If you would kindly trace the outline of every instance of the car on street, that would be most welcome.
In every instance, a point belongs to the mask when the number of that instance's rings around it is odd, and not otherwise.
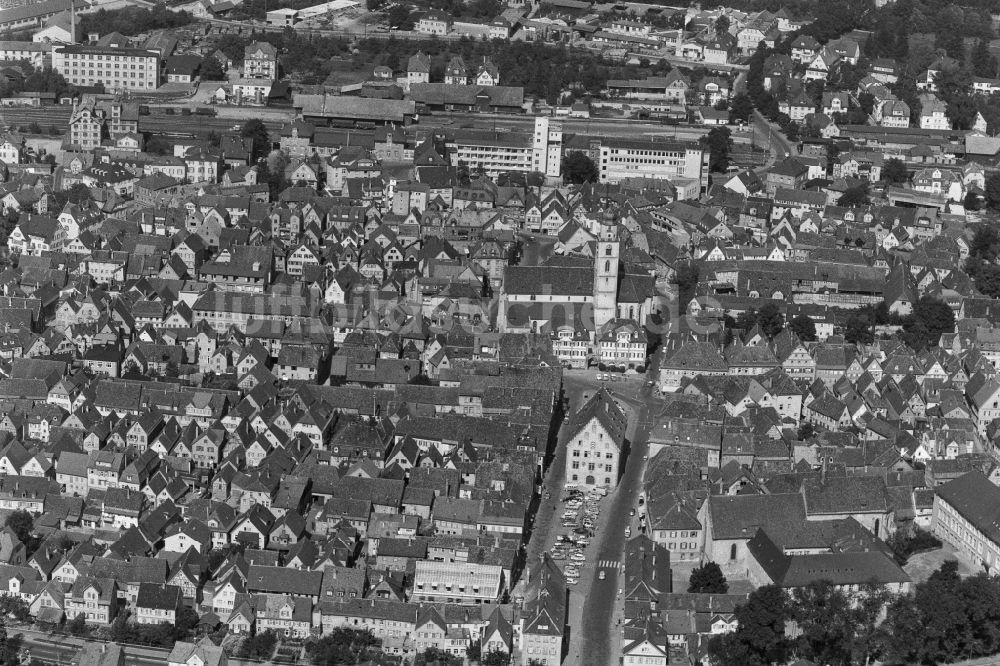
[[[625,533],[626,538],[630,537],[631,535],[631,528],[626,526]]]
[[[599,572],[599,576],[598,576],[600,580],[605,580],[606,578],[606,573],[603,569]]]
[[[630,516],[635,516],[636,512],[636,509],[634,508],[632,508],[630,512]]]

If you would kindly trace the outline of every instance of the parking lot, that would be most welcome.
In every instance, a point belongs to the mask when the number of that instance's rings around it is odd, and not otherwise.
[[[560,517],[560,528],[557,533],[551,551],[553,559],[560,561],[568,584],[577,585],[584,568],[593,564],[593,560],[588,557],[587,550],[591,543],[600,514],[601,502],[608,494],[605,490],[599,489],[586,492],[568,485],[556,508],[562,507],[563,511]]]

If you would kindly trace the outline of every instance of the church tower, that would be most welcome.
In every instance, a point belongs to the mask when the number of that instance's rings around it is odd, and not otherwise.
[[[618,237],[618,223],[613,211],[609,208],[605,212],[599,224],[597,250],[594,267],[593,304],[595,335],[599,334],[604,324],[617,317],[617,297],[620,245]]]

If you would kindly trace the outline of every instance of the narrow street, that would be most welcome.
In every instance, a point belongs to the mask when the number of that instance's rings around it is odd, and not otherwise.
[[[604,527],[597,535],[597,549],[593,561],[604,565],[594,567],[587,572],[591,585],[583,611],[583,620],[579,654],[586,655],[588,664],[618,664],[619,630],[613,621],[621,576],[621,566],[626,538],[625,529],[632,523],[630,513],[637,503],[645,459],[648,451],[649,420],[648,415],[652,403],[657,402],[651,388],[645,382],[645,376],[640,376],[641,386],[633,395],[615,393],[615,397],[627,404],[631,411],[628,435],[630,448],[624,471],[616,491],[607,496],[610,503],[605,510],[606,520]],[[603,570],[606,578],[600,581],[599,574]]]
[[[647,375],[616,376],[617,382],[599,382],[595,370],[580,371],[568,370],[564,376],[564,393],[569,402],[569,413],[576,411],[603,383],[628,411],[630,420],[627,436],[631,447],[618,488],[601,500],[592,543],[585,548],[579,583],[569,587],[567,664],[594,664],[617,663],[618,631],[613,625],[619,568],[625,540],[624,528],[630,521],[629,513],[636,503],[647,446],[648,429],[647,412],[659,402],[647,383]],[[543,485],[543,493],[527,550],[528,562],[535,562],[546,551],[551,550],[561,529],[560,517],[566,503],[562,501],[566,460],[565,431],[561,429],[554,459],[547,472]],[[607,579],[599,580],[599,572],[603,569]]]
[[[773,158],[762,168],[769,168],[773,163],[793,154],[791,145],[781,132],[759,112],[755,110],[752,119],[754,128],[753,143],[758,147],[771,151]]]

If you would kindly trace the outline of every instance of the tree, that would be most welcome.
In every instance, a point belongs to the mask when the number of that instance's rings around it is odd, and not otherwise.
[[[784,633],[785,621],[792,617],[788,598],[783,589],[774,585],[768,585],[759,588],[750,594],[746,603],[738,606],[734,612],[739,625],[735,632],[715,637],[709,643],[709,653],[719,666],[762,666],[776,662],[785,663],[789,653],[789,642]]]
[[[277,635],[274,630],[266,630],[243,640],[237,655],[243,658],[248,658],[266,661],[270,659],[277,643]]]
[[[25,510],[16,510],[7,515],[5,526],[10,528],[21,542],[27,544],[31,538],[33,527],[34,519],[31,513]]]
[[[714,172],[723,172],[727,169],[729,162],[729,152],[732,145],[731,132],[728,127],[713,127],[706,136],[701,137],[700,142],[702,145],[708,148],[710,155],[710,170]]]
[[[689,581],[688,593],[700,593],[723,594],[728,593],[728,583],[719,565],[712,561],[707,561],[705,564],[692,570]]]
[[[86,618],[83,613],[79,613],[77,616],[67,623],[66,628],[69,633],[75,636],[82,636],[88,634],[89,630],[86,623]]]
[[[271,143],[270,134],[267,128],[260,119],[254,118],[245,122],[240,131],[241,136],[252,140],[253,146],[252,159],[256,162],[269,154],[271,150]]]
[[[75,204],[81,204],[91,200],[91,192],[89,187],[82,183],[75,183],[68,189],[68,202]]]
[[[728,33],[730,26],[730,20],[727,15],[723,14],[716,19],[715,23],[715,27],[716,35],[721,36]]]
[[[779,306],[772,302],[768,302],[763,305],[757,313],[757,318],[756,322],[760,327],[761,331],[769,338],[776,336],[784,327],[784,316]]]
[[[746,122],[750,119],[753,113],[753,104],[748,95],[744,93],[739,93],[733,97],[730,106],[730,118],[735,121]]]
[[[734,323],[735,327],[745,332],[749,331],[756,325],[758,316],[756,310],[752,307],[747,310],[739,313]]]
[[[871,324],[866,317],[859,315],[852,315],[845,323],[845,330],[844,335],[847,342],[855,344],[869,344],[874,340],[874,336],[871,330]]]
[[[412,29],[414,22],[412,18],[410,10],[407,5],[399,3],[392,6],[387,13],[387,20],[391,29],[406,30]]]
[[[799,314],[790,321],[790,328],[801,341],[816,341],[816,329],[815,324],[812,318],[805,314]]]
[[[682,264],[676,269],[672,283],[677,284],[679,312],[685,313],[689,303],[694,297],[700,277],[699,268],[697,264],[691,263]]]
[[[369,630],[360,630],[338,627],[329,634],[317,639],[311,639],[306,642],[305,651],[311,662],[316,666],[336,666],[340,664],[355,663],[372,660],[381,655],[380,642]]]
[[[924,295],[914,304],[912,312],[904,318],[902,338],[912,348],[919,351],[931,346],[936,346],[943,333],[947,333],[954,330],[955,321],[954,312],[948,304],[929,295]]]
[[[579,184],[597,181],[599,176],[598,168],[591,158],[586,153],[579,151],[569,152],[563,159],[562,164],[562,175],[564,180],[569,183],[575,184]]]
[[[827,664],[850,664],[852,642],[854,637],[853,612],[850,602],[846,595],[827,580],[818,580],[793,590],[791,602],[791,615],[801,633],[796,639],[797,653],[818,663]]]
[[[815,428],[811,422],[806,421],[801,423],[797,431],[797,438],[801,441],[805,441],[812,438],[815,434]]]
[[[27,602],[22,597],[13,597],[8,595],[4,595],[0,597],[0,617],[11,615],[20,621],[26,621],[30,616],[30,609]]]
[[[971,62],[975,75],[980,77],[991,78],[995,77],[997,73],[997,59],[990,53],[988,41],[982,38],[977,41],[972,53]]]
[[[202,81],[221,81],[226,79],[226,73],[222,65],[216,57],[210,55],[203,60],[200,70],[200,76]]]
[[[495,649],[489,652],[482,658],[481,663],[482,666],[509,666],[511,663],[511,657],[507,652]]]
[[[994,173],[986,178],[985,187],[985,192],[987,205],[993,209],[1000,209],[1000,173]]]
[[[969,258],[984,261],[990,263],[995,263],[1000,253],[1000,233],[995,226],[983,224],[977,228],[969,245]]]
[[[870,201],[867,184],[863,184],[851,187],[846,190],[837,201],[837,206],[850,207],[855,207],[869,205]]]
[[[429,647],[423,652],[417,655],[413,666],[428,666],[432,664],[439,666],[449,666],[461,664],[462,660],[439,648]]]
[[[237,62],[242,61],[245,53],[245,47],[250,44],[251,39],[231,33],[227,33],[220,36],[215,43],[215,48],[223,53],[232,62]]]
[[[977,290],[983,294],[995,298],[1000,297],[1000,266],[995,265],[1000,252],[1000,233],[991,225],[979,225],[970,243],[970,253],[965,265],[965,271],[974,280]]]
[[[908,172],[905,163],[897,158],[891,158],[884,163],[881,172],[882,178],[892,183],[904,183],[908,178]]]
[[[175,628],[176,640],[184,640],[194,631],[198,624],[200,618],[197,612],[192,608],[186,605],[182,605],[176,616],[174,627]]]

